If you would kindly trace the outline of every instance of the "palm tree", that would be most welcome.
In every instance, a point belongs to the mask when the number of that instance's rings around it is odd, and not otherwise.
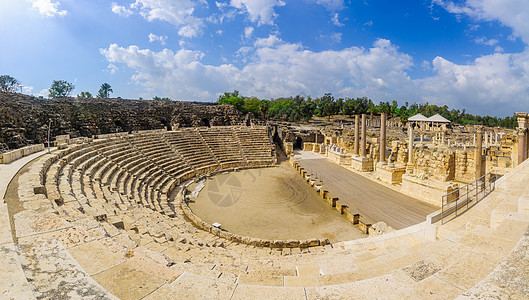
[[[114,92],[113,91],[111,87],[108,83],[103,83],[100,88],[97,95],[98,98],[108,98],[110,93]]]

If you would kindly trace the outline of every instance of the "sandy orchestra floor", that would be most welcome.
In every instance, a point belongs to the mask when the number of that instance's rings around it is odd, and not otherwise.
[[[211,224],[215,222],[222,224],[222,228],[236,234],[267,239],[294,239],[327,238],[332,242],[361,238],[366,236],[336,211],[329,206],[301,177],[286,161],[276,167],[246,170],[216,175],[206,180],[204,187],[190,207],[196,215]],[[198,184],[192,184],[188,190],[193,191]]]

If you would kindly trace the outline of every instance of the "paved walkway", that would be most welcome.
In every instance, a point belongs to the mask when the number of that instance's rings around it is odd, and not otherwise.
[[[323,178],[323,187],[333,195],[340,198],[340,203],[348,205],[351,211],[357,212],[364,217],[368,218],[373,222],[383,221],[390,226],[396,229],[401,229],[425,221],[427,215],[439,209],[438,208],[398,192],[355,173],[324,158],[316,154],[308,152],[300,152],[295,157],[300,159],[300,165],[307,171],[318,175],[318,178]]]
[[[36,299],[26,278],[19,260],[17,247],[13,242],[7,204],[4,199],[8,186],[12,179],[17,173],[21,169],[30,161],[42,155],[47,153],[47,149],[21,158],[8,164],[0,164],[0,263],[2,270],[0,273],[0,298],[15,299]]]
[[[21,158],[10,163],[6,164],[0,164],[0,200],[1,198],[0,204],[5,203],[4,199],[7,188],[11,180],[22,167],[32,160],[38,157],[47,153],[47,149]]]
[[[7,188],[12,179],[22,167],[32,160],[48,152],[45,150],[21,158],[12,162],[8,164],[0,164],[0,244],[12,242],[11,229],[10,225],[8,212],[7,205],[4,200]]]

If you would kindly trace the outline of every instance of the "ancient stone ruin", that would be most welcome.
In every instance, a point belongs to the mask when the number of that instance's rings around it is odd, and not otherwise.
[[[438,118],[422,119],[405,124],[389,116],[361,116],[301,124],[274,122],[263,124],[243,119],[232,107],[173,102],[112,99],[70,99],[46,100],[15,94],[1,93],[2,162],[0,166],[0,259],[3,279],[0,283],[0,295],[7,299],[73,298],[124,299],[252,299],[256,298],[305,299],[390,298],[396,299],[513,297],[527,299],[527,248],[529,244],[529,181],[527,114],[520,113],[518,130],[451,125]],[[276,169],[280,163],[286,163],[309,192],[322,202],[312,203],[319,210],[327,209],[350,225],[339,230],[362,230],[362,238],[332,242],[330,235],[308,239],[270,239],[236,234],[224,229],[222,224],[204,221],[192,208],[190,186],[222,174],[243,174],[244,170]],[[364,213],[370,209],[390,217],[399,216],[411,225],[399,228]],[[355,181],[362,181],[362,187],[356,191],[352,202],[344,202],[351,190],[339,191]],[[276,199],[261,199],[260,206],[248,206],[240,214],[258,214],[263,206]],[[51,149],[43,149],[50,115],[53,120]],[[414,210],[431,209],[432,213],[419,215],[420,221],[409,220]],[[463,198],[466,183],[476,187],[476,194]],[[395,199],[397,194],[409,200],[406,207]],[[322,176],[321,166],[331,169],[333,174]],[[261,186],[262,190],[273,194],[269,186]],[[292,206],[284,205],[283,210],[292,210]]]

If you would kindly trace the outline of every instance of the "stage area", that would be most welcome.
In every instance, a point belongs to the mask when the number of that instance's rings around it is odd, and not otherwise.
[[[395,229],[400,229],[426,221],[427,215],[440,209],[436,207],[408,196],[383,185],[366,178],[328,160],[315,153],[303,151],[297,151],[295,156],[299,161],[300,166],[310,173],[317,174],[319,178],[323,178],[323,185],[332,195],[340,198],[340,203],[348,205],[350,210],[357,212],[375,222],[382,221]]]
[[[265,239],[296,239],[327,238],[331,242],[355,239],[366,237],[356,226],[350,223],[334,209],[329,206],[301,177],[289,163],[285,161],[276,167],[244,170],[216,175],[203,182],[204,186],[193,203],[188,204],[198,217],[211,224],[220,223],[223,229],[236,234]],[[199,184],[195,183],[188,188],[193,192]]]

